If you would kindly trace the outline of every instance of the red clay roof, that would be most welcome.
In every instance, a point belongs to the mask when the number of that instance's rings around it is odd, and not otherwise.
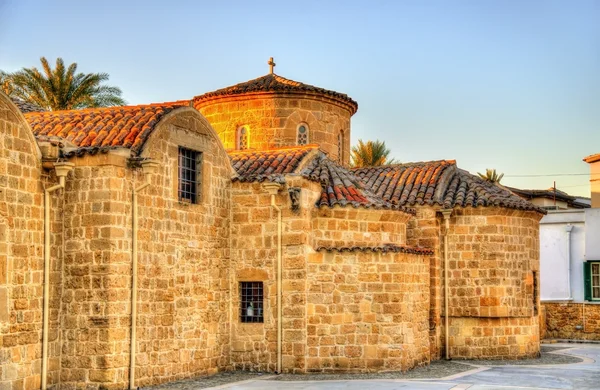
[[[41,112],[45,111],[43,108],[35,104],[27,102],[19,98],[11,97],[12,102],[16,105],[23,114],[31,112]]]
[[[320,183],[323,190],[320,198],[317,202],[318,207],[328,206],[333,207],[336,205],[344,206],[351,205],[355,207],[394,208],[392,204],[370,191],[359,178],[351,171],[339,165],[327,157],[324,153],[320,153],[301,172],[302,176],[310,180]]]
[[[308,145],[302,146],[258,151],[250,150],[229,152],[231,163],[237,174],[232,181],[251,182],[261,182],[266,180],[270,181],[284,183],[284,174],[294,173],[300,163],[310,152],[318,149],[317,145]]]
[[[186,101],[133,106],[123,106],[62,111],[56,111],[28,113],[24,115],[36,136],[58,136],[71,142],[83,150],[88,149],[112,147],[120,147],[131,148],[136,154],[140,152],[142,147],[156,126],[165,115],[177,108],[186,106],[190,103]]]
[[[545,214],[545,211],[507,190],[458,168],[454,160],[443,160],[439,161],[423,162],[355,169],[354,173],[377,195],[396,206],[432,205],[436,204],[447,208],[473,206],[496,206],[524,210],[534,210]]]
[[[352,106],[355,113],[358,107],[358,103],[345,94],[333,91],[288,79],[275,74],[267,74],[267,75],[251,80],[228,87],[220,89],[200,95],[194,98],[194,102],[205,100],[216,97],[232,95],[238,95],[263,92],[278,92],[285,93],[290,92],[313,93],[323,95],[340,100]]]
[[[350,171],[331,160],[315,145],[300,146],[261,151],[241,151],[229,152],[232,165],[237,174],[232,180],[243,182],[259,182],[267,180],[284,184],[286,174],[299,174],[311,181],[319,182],[322,187],[321,197],[317,202],[316,207],[328,206],[332,207],[336,205],[344,206],[349,205],[356,207],[395,208],[394,206],[367,190],[362,182]],[[410,210],[401,209],[409,213]]]

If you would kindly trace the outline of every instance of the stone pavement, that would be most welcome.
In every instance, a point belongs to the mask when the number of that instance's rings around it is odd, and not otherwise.
[[[365,390],[369,389],[382,390],[407,389],[422,390],[481,390],[504,389],[509,390],[528,389],[545,389],[600,390],[600,344],[552,344],[568,348],[551,353],[567,354],[583,358],[584,362],[571,364],[515,366],[479,366],[473,365],[473,369],[465,372],[440,379],[398,380],[387,379],[318,381],[282,381],[274,380],[270,377],[255,379],[213,387],[213,390],[219,389],[238,390],[252,389],[271,390],[279,389],[292,390]]]

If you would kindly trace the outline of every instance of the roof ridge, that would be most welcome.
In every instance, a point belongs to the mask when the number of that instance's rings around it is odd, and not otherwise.
[[[369,169],[381,169],[399,167],[407,167],[411,166],[427,164],[436,163],[441,163],[445,162],[449,165],[456,165],[456,159],[445,160],[447,159],[443,159],[439,160],[430,160],[410,162],[403,163],[387,164],[376,166],[354,167],[349,168],[354,171],[358,170]]]
[[[134,105],[117,106],[99,107],[92,107],[77,109],[34,112],[25,113],[28,115],[56,115],[68,113],[102,112],[107,111],[121,109],[127,110],[143,108],[148,107],[168,107],[179,106],[184,107],[189,105],[190,100],[180,100],[176,101],[157,103],[153,103]]]

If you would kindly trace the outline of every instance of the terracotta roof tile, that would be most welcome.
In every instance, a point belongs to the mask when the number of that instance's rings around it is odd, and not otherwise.
[[[12,97],[11,98],[12,102],[16,105],[23,114],[31,112],[43,112],[46,110],[41,107],[35,104],[30,103],[18,98]]]
[[[322,186],[323,190],[320,198],[317,202],[317,207],[327,206],[332,207],[336,205],[342,206],[351,205],[355,207],[395,208],[390,202],[371,192],[357,176],[349,170],[339,165],[330,159],[323,152],[312,160],[300,174],[311,181],[319,182]]]
[[[457,167],[454,160],[437,161],[401,164],[385,166],[353,169],[354,173],[377,195],[396,206],[432,205],[436,204],[447,208],[473,206],[497,206],[523,210],[532,210],[542,213],[546,212],[502,187],[488,182]]]
[[[354,113],[358,107],[358,103],[345,94],[333,91],[288,79],[275,74],[267,74],[267,75],[228,87],[220,89],[200,95],[194,98],[194,102],[210,99],[216,97],[232,95],[237,95],[262,92],[279,92],[286,93],[291,92],[314,93],[323,95],[340,100],[349,104],[354,108]]]
[[[427,255],[433,255],[434,251],[428,248],[407,246],[392,244],[386,244],[379,246],[345,246],[347,247],[327,246],[329,247],[322,246],[315,249],[317,251],[329,251],[327,252],[336,251],[341,252],[364,251],[381,252],[385,253],[389,252],[400,253],[405,253]]]
[[[315,145],[301,146],[260,151],[239,151],[229,152],[230,160],[237,175],[231,180],[243,182],[254,182],[271,181],[285,184],[285,174],[299,174],[308,180],[320,183],[322,187],[322,192],[316,204],[317,207],[329,207],[350,205],[356,207],[398,209],[402,211],[414,214],[414,210],[402,207],[397,207],[379,197],[367,189],[364,184],[354,173],[331,160]]]
[[[232,181],[249,182],[261,182],[266,180],[283,183],[285,174],[294,173],[302,161],[310,152],[318,149],[317,145],[308,145],[303,146],[257,151],[250,150],[242,151],[233,151],[228,153],[233,167],[237,174]]]
[[[123,147],[132,149],[136,154],[140,152],[143,145],[156,126],[164,116],[175,109],[189,105],[187,101],[133,106],[123,106],[75,110],[28,113],[24,115],[36,136],[58,136],[71,142],[82,150],[98,148]]]

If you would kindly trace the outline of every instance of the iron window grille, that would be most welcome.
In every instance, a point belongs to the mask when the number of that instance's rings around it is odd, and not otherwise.
[[[202,153],[187,148],[179,147],[179,178],[178,195],[179,201],[190,203],[198,203],[200,196],[199,192],[201,175]]]
[[[263,323],[263,282],[240,282],[240,318],[242,323]]]

